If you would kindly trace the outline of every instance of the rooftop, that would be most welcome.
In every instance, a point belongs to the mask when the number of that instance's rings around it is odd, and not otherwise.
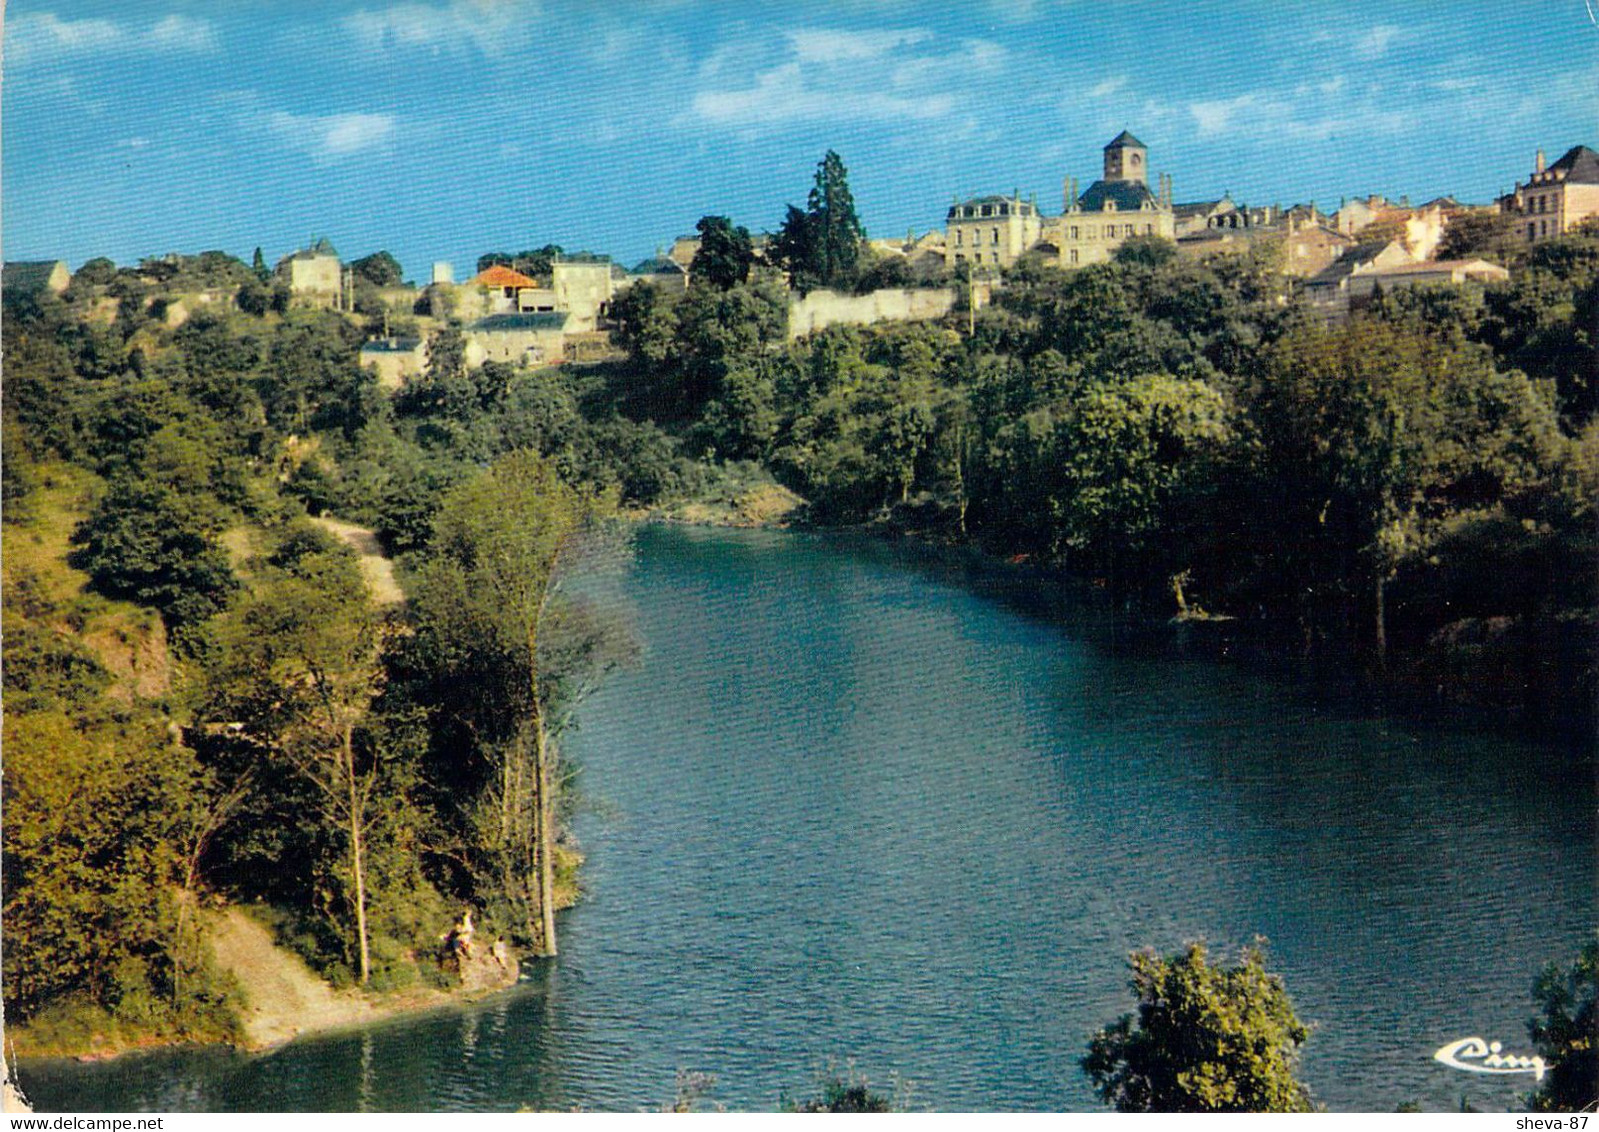
[[[338,258],[338,253],[329,240],[324,236],[317,239],[307,248],[295,252],[292,258],[301,259],[307,259],[319,257],[329,257]]]
[[[565,312],[525,312],[512,314],[499,314],[486,317],[473,324],[469,329],[492,332],[535,331],[553,331],[563,329],[568,317]]]
[[[361,347],[361,353],[410,353],[418,349],[422,345],[421,338],[391,337],[368,340]]]
[[[1152,208],[1159,208],[1159,203],[1146,184],[1132,181],[1109,181],[1102,180],[1094,182],[1079,198],[1075,204],[1085,212],[1104,212],[1107,202],[1113,202],[1116,211],[1137,212],[1147,204]]]
[[[641,275],[658,275],[662,274],[675,275],[685,274],[685,270],[681,264],[665,256],[657,256],[645,260],[636,265],[629,274],[636,276]]]
[[[4,263],[0,284],[6,290],[15,290],[28,293],[35,293],[45,290],[49,284],[50,277],[62,261],[18,261]]]
[[[1104,147],[1107,150],[1120,147],[1135,147],[1145,149],[1149,148],[1128,131],[1124,129],[1119,135]]]
[[[536,280],[501,264],[495,264],[472,278],[470,284],[493,288],[535,288],[539,285]]]
[[[1599,153],[1583,145],[1577,145],[1547,168],[1549,172],[1560,171],[1565,174],[1563,179],[1567,182],[1589,184],[1599,184]]]

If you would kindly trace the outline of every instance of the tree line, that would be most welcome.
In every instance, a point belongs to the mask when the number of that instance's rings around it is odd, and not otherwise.
[[[112,281],[79,281],[63,299],[7,293],[4,448],[5,992],[8,1020],[39,1035],[34,1048],[79,1048],[89,1035],[230,1037],[239,993],[209,959],[200,926],[215,900],[263,909],[283,940],[329,978],[382,990],[444,979],[434,960],[441,936],[468,906],[483,930],[537,956],[556,953],[555,909],[575,898],[577,848],[566,831],[573,797],[559,742],[579,701],[633,649],[627,626],[565,583],[597,563],[624,561],[627,541],[610,520],[621,491],[601,452],[626,442],[582,421],[570,395],[540,389],[528,374],[490,373],[517,390],[486,390],[443,350],[425,388],[392,402],[357,363],[363,328],[338,313],[294,309],[200,313],[173,327],[150,296],[103,306]],[[383,531],[409,596],[403,606],[376,606],[351,549],[309,518],[330,509]],[[127,679],[125,653],[136,654],[153,687]]]

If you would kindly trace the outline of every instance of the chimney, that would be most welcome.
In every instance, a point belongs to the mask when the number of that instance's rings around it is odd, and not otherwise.
[[[1540,148],[1536,150],[1534,173],[1539,174],[1544,173],[1546,166],[1544,150]]]

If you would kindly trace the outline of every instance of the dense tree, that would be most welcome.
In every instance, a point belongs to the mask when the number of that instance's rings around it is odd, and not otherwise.
[[[752,242],[747,228],[740,226],[735,227],[727,217],[707,215],[698,221],[696,228],[700,235],[700,245],[690,266],[691,277],[705,282],[721,290],[726,290],[745,281],[748,276],[753,259]]]
[[[819,287],[850,288],[854,283],[866,236],[857,216],[843,160],[830,149],[818,166],[804,213],[791,205],[773,244],[772,258],[788,273],[794,286],[803,291]]]
[[[210,994],[202,983],[178,986],[178,892],[184,879],[183,848],[192,835],[209,785],[191,750],[173,743],[156,720],[79,726],[62,711],[20,712],[7,694],[4,779],[7,806],[4,827],[5,1007],[25,1021],[68,995],[77,995],[130,1024],[162,1029],[182,1022],[173,1013],[196,1005],[192,996]]]
[[[1519,223],[1512,213],[1474,209],[1451,216],[1436,252],[1438,259],[1482,258],[1505,265],[1516,263],[1525,254],[1526,244],[1518,231]]]
[[[76,286],[102,287],[107,285],[116,277],[116,265],[107,257],[95,257],[85,262],[73,276],[72,283]]]
[[[1547,1069],[1543,1083],[1530,1099],[1533,1110],[1559,1112],[1592,1111],[1599,1102],[1599,939],[1589,941],[1568,970],[1552,963],[1539,977],[1533,990],[1542,1014],[1529,1022],[1529,1032],[1538,1054],[1544,1059]]]
[[[353,913],[360,983],[368,983],[372,971],[368,922],[368,839],[385,783],[385,749],[365,720],[380,683],[378,626],[352,555],[342,547],[304,554],[288,553],[288,568],[271,574],[215,624],[211,674],[215,718],[239,725],[272,758],[280,759],[313,789],[322,819],[343,838],[348,856],[348,901]]]
[[[564,258],[564,250],[560,245],[548,244],[540,248],[523,250],[514,253],[498,252],[485,253],[477,259],[476,270],[482,272],[495,265],[505,266],[534,278],[549,277],[555,260]]]
[[[1104,1102],[1123,1112],[1305,1112],[1313,1109],[1307,1090],[1294,1076],[1299,1052],[1310,1030],[1298,1019],[1280,978],[1266,971],[1262,950],[1246,948],[1235,967],[1211,965],[1203,946],[1195,943],[1168,959],[1146,951],[1131,956],[1131,986],[1139,1003],[1137,1017],[1126,1015],[1094,1036],[1082,1064]]]
[[[171,629],[186,632],[219,610],[237,584],[226,557],[215,541],[222,514],[211,497],[186,495],[162,483],[124,480],[113,485],[72,537],[77,547],[72,563],[89,573],[93,586],[109,597],[124,598],[156,608]]]
[[[501,921],[541,955],[555,955],[555,758],[551,730],[557,711],[546,665],[552,603],[564,572],[572,567],[597,516],[598,502],[563,483],[550,462],[531,452],[517,452],[448,493],[437,515],[434,534],[417,578],[415,656],[434,682],[446,732],[469,751],[476,767],[453,771],[478,787],[465,816],[481,892],[491,897]]]
[[[353,261],[350,265],[358,279],[364,280],[376,287],[397,287],[403,284],[403,272],[400,264],[394,256],[384,249]]]

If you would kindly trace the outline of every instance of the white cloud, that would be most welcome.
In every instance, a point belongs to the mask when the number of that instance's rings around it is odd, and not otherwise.
[[[1404,37],[1404,30],[1393,25],[1380,24],[1373,26],[1370,30],[1356,38],[1354,45],[1355,54],[1361,59],[1372,60],[1379,58],[1386,53],[1390,45]]]
[[[492,57],[524,46],[530,38],[540,11],[533,0],[457,0],[442,6],[408,2],[381,9],[362,9],[342,19],[341,26],[367,52],[376,54],[397,50],[422,50],[435,54],[476,52]]]
[[[823,29],[799,29],[786,33],[796,60],[801,63],[831,63],[876,60],[900,47],[926,42],[932,38],[932,33],[922,29],[871,31],[842,31]]]
[[[269,139],[289,149],[303,153],[322,165],[358,156],[387,153],[403,137],[425,136],[431,129],[424,123],[407,122],[392,114],[355,111],[323,115],[294,113],[274,107],[255,90],[219,92],[210,101],[235,128],[255,137]]]
[[[148,148],[151,143],[149,139],[141,136],[136,136],[120,140],[117,144],[119,148],[138,150]]]
[[[803,122],[906,123],[950,122],[992,75],[1004,69],[1010,57],[1001,45],[982,39],[945,40],[921,28],[852,31],[820,28],[790,29],[777,40],[721,44],[700,67],[698,86],[678,123],[752,130]]]
[[[1339,88],[1335,85],[1329,93],[1323,85],[1321,92],[1328,95],[1328,102],[1306,97],[1294,98],[1274,91],[1252,91],[1232,98],[1192,102],[1186,107],[1200,138],[1251,136],[1275,136],[1287,140],[1320,142],[1336,137],[1351,138],[1360,135],[1384,136],[1398,133],[1406,128],[1406,115],[1383,107],[1381,102],[1331,98]],[[1295,93],[1306,93],[1302,86]]]
[[[265,120],[266,128],[283,143],[303,151],[320,161],[330,161],[388,148],[395,138],[398,124],[395,117],[387,114],[347,113],[322,116],[293,114],[279,111],[269,114]]]
[[[814,121],[926,121],[948,114],[954,101],[947,95],[937,94],[920,97],[907,97],[879,91],[836,92],[806,87],[799,63],[789,63],[761,74],[753,86],[738,90],[700,91],[693,99],[693,111],[706,123],[737,126],[747,126]]]
[[[74,57],[172,53],[207,54],[218,50],[219,42],[214,24],[207,20],[173,13],[146,27],[102,18],[66,20],[50,12],[20,14],[8,20],[5,32],[5,52],[8,63],[22,65],[34,62],[55,62]]]
[[[1089,97],[1097,99],[1109,98],[1126,88],[1128,81],[1125,76],[1113,76],[1105,79],[1096,84],[1089,92]]]

